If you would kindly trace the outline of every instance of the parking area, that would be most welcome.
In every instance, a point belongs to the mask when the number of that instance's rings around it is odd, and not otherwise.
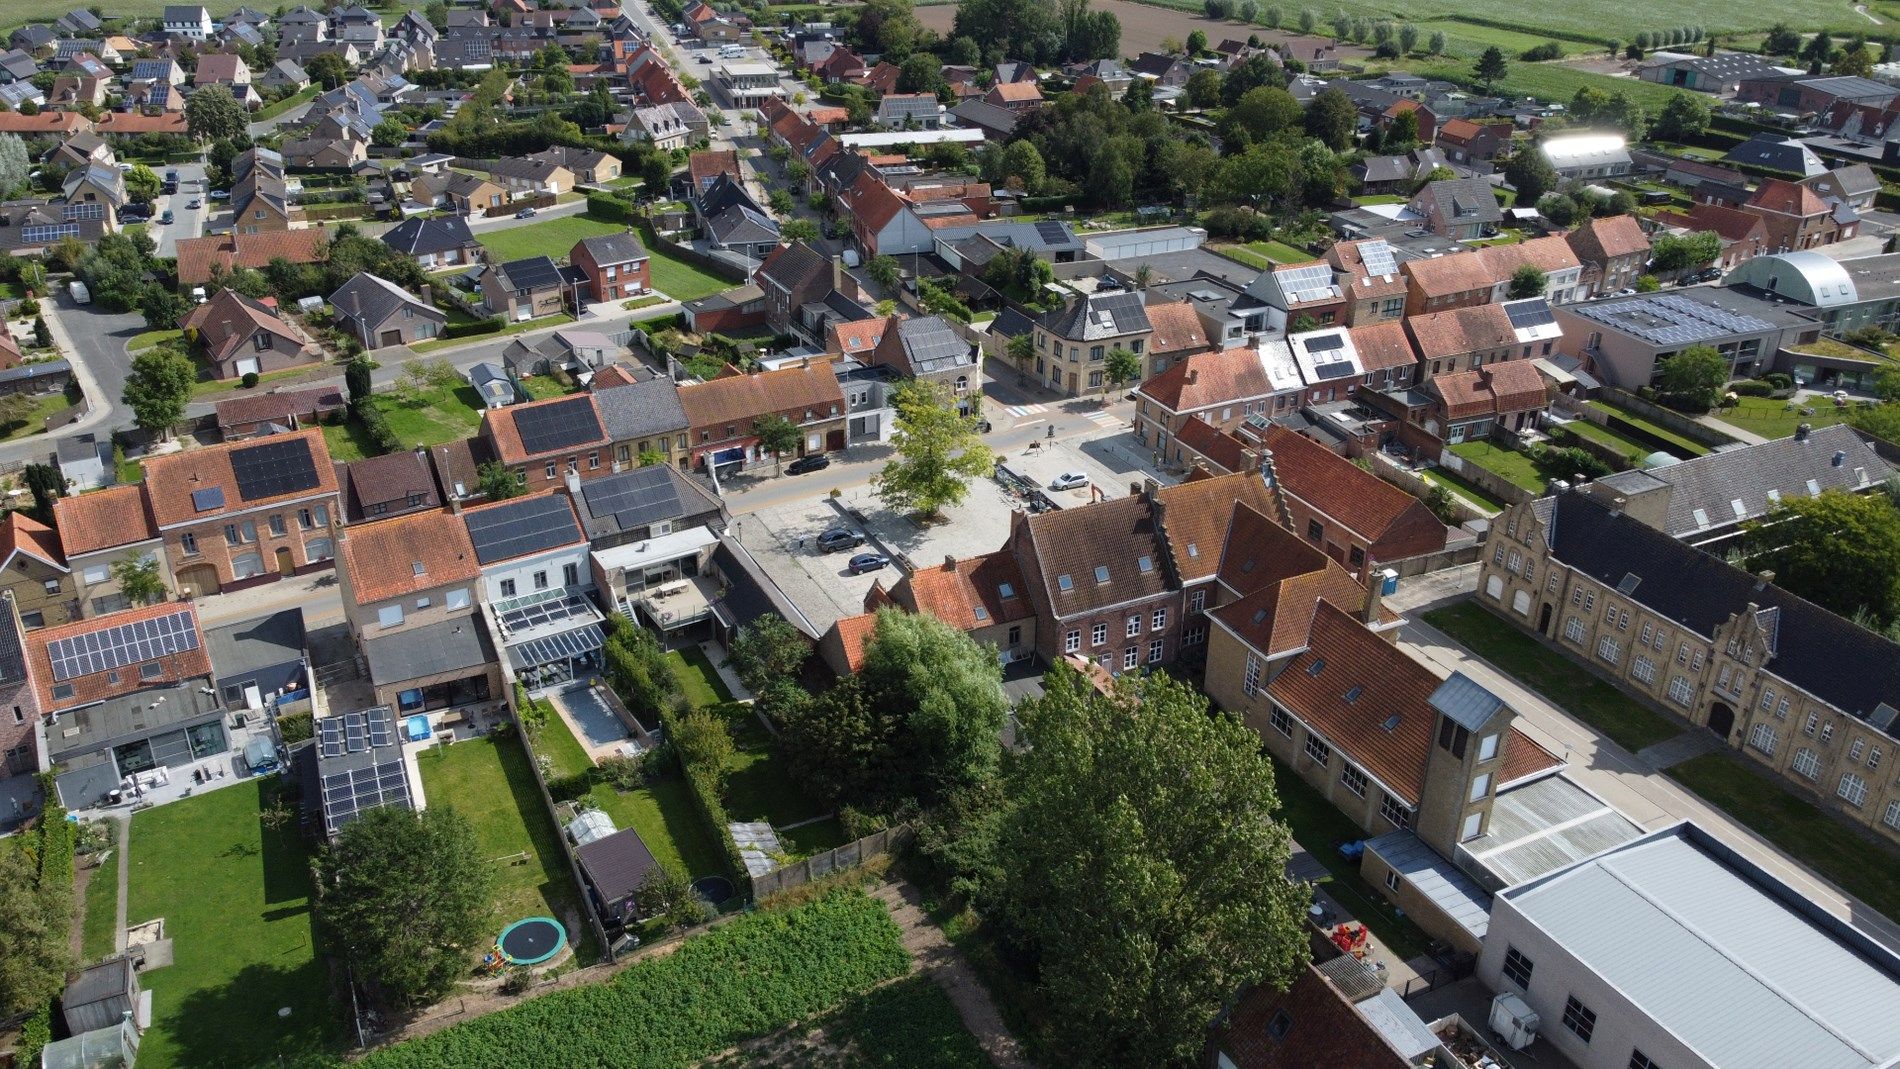
[[[785,592],[822,630],[841,617],[862,613],[865,594],[877,579],[889,589],[902,577],[904,560],[920,568],[941,563],[946,557],[965,558],[995,551],[1007,542],[1013,513],[1023,506],[992,479],[974,481],[964,502],[950,510],[946,521],[926,525],[884,507],[868,484],[847,489],[834,501],[818,492],[807,498],[749,512],[736,522],[737,535]],[[1017,449],[999,456],[999,461],[1044,489],[1062,472],[1080,471],[1090,476],[1091,485],[1047,494],[1060,507],[1087,505],[1093,495],[1121,497],[1146,476],[1158,475],[1134,449],[1132,437],[1105,429],[1103,437],[1085,441],[1040,442],[1036,449]],[[861,532],[868,538],[864,546],[825,554],[815,543],[820,535],[833,527],[847,527]],[[894,562],[881,570],[859,575],[849,575],[848,562],[854,554],[868,551],[888,554]]]

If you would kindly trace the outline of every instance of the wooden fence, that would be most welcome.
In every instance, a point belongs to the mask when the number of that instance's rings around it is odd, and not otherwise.
[[[906,824],[880,830],[855,841],[787,865],[768,873],[750,878],[752,900],[757,901],[776,893],[798,887],[836,871],[852,867],[872,858],[903,849],[914,837],[914,830]]]

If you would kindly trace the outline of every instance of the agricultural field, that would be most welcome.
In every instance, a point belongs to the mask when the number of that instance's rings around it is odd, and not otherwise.
[[[907,1069],[987,1069],[993,1064],[965,1028],[955,1008],[941,988],[926,975],[914,975],[854,997],[835,1013],[746,1045],[731,1054],[708,1063],[708,1069],[882,1069],[901,1066]]]
[[[364,1069],[431,1069],[505,1064],[514,1069],[561,1069],[581,1065],[613,1065],[633,1069],[680,1069],[838,1006],[907,970],[910,961],[897,928],[882,903],[859,891],[838,891],[796,908],[755,912],[690,939],[671,954],[636,963],[607,982],[553,993],[420,1039],[372,1053],[357,1064]]]

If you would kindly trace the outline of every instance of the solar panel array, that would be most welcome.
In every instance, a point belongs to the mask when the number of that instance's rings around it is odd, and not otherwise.
[[[1349,361],[1337,361],[1329,363],[1321,364],[1314,366],[1314,375],[1321,382],[1355,375],[1357,370],[1355,365]]]
[[[560,269],[549,256],[542,255],[507,262],[502,265],[502,270],[511,284],[517,288],[537,289],[561,283]]]
[[[604,437],[592,400],[584,395],[549,404],[515,409],[512,416],[524,450],[531,456],[599,441]]]
[[[320,721],[319,752],[323,811],[327,831],[333,834],[365,812],[390,805],[413,806],[408,779],[389,710],[381,707],[324,718]],[[351,755],[370,754],[369,760],[346,761]]]
[[[1396,274],[1398,267],[1395,255],[1389,244],[1381,238],[1362,241],[1357,246],[1360,258],[1368,275],[1385,276]]]
[[[971,346],[940,320],[912,319],[899,324],[900,335],[915,374],[924,375],[947,370],[961,365],[974,363]]]
[[[1036,232],[1044,243],[1050,245],[1057,245],[1069,243],[1073,240],[1064,224],[1053,221],[1041,221],[1034,224]]]
[[[211,487],[193,491],[191,495],[195,512],[207,512],[222,508],[226,504],[222,487]]]
[[[197,649],[199,640],[192,612],[185,611],[114,626],[49,642],[47,648],[54,680],[58,682],[141,663],[164,656]]]
[[[1554,315],[1546,302],[1539,300],[1518,302],[1510,302],[1502,305],[1514,329],[1523,330],[1554,323]]]
[[[637,468],[583,484],[583,495],[590,513],[595,516],[611,515],[623,529],[651,524],[654,520],[669,519],[682,515],[684,508],[668,468],[659,465]]]
[[[484,565],[547,550],[581,541],[582,536],[564,496],[550,494],[516,500],[500,505],[464,513],[463,518],[480,563]]]
[[[1323,299],[1340,296],[1340,290],[1334,281],[1333,270],[1330,265],[1322,263],[1287,269],[1276,272],[1277,283],[1290,302],[1299,302]]]
[[[1660,345],[1689,344],[1729,335],[1771,330],[1773,325],[1761,318],[1674,295],[1651,295],[1594,307],[1578,307],[1577,314],[1615,326],[1629,334]]]
[[[248,502],[317,488],[320,480],[308,438],[298,437],[264,443],[235,450],[229,456],[240,497]]]
[[[500,622],[505,633],[514,633],[575,618],[589,618],[593,616],[586,599],[576,596],[563,596],[558,598],[538,600],[500,613]]]
[[[1307,351],[1315,354],[1343,349],[1344,345],[1344,338],[1336,333],[1329,333],[1304,339],[1303,343]]]

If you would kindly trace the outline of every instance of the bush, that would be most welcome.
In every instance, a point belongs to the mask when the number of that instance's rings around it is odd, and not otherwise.
[[[1780,372],[1771,372],[1763,376],[1763,380],[1772,386],[1776,391],[1792,389],[1794,385],[1794,381],[1788,374]]]
[[[241,379],[241,386],[246,389],[256,388],[261,378],[257,372],[246,372]]]
[[[625,223],[634,221],[636,214],[631,203],[617,196],[607,193],[590,193],[587,198],[587,214],[604,221]]]
[[[1524,51],[1519,58],[1527,62],[1538,62],[1558,59],[1562,57],[1562,47],[1558,42],[1549,41]]]
[[[494,316],[471,322],[453,323],[446,326],[441,333],[441,337],[449,339],[469,337],[498,333],[505,328],[506,322],[503,317]]]
[[[380,454],[388,454],[402,450],[402,443],[390,426],[384,413],[374,403],[364,403],[356,407],[356,416],[370,439]]]
[[[1533,462],[1541,475],[1548,479],[1574,480],[1580,477],[1594,479],[1610,474],[1612,468],[1587,451],[1574,447],[1544,447],[1531,454]]]
[[[640,756],[612,755],[598,761],[595,772],[598,780],[610,785],[617,791],[626,792],[640,788],[648,780],[647,769],[648,756],[654,751],[649,751]]]
[[[37,316],[41,310],[40,302],[36,298],[29,297],[22,300],[18,309],[19,314],[23,317]]]
[[[1732,383],[1728,386],[1728,390],[1740,396],[1759,397],[1769,397],[1774,393],[1776,388],[1772,383],[1761,380],[1745,380]]]
[[[307,712],[279,716],[276,722],[280,733],[286,746],[309,739],[313,734],[312,714]]]
[[[557,803],[577,800],[587,795],[594,785],[595,777],[591,772],[584,772],[575,775],[547,780],[548,792],[553,801]]]

